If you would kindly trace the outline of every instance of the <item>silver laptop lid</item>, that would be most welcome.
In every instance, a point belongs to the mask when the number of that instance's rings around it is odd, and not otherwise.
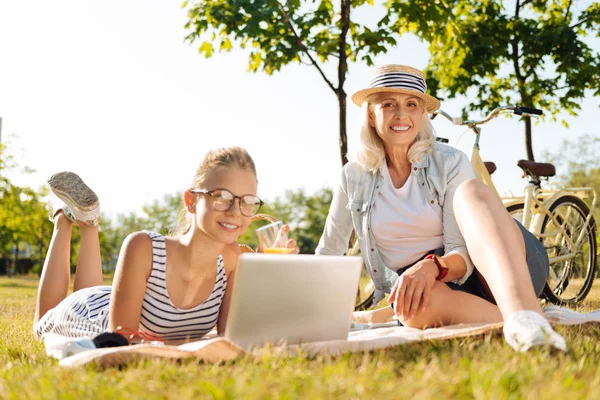
[[[239,258],[226,327],[225,337],[244,348],[273,343],[285,342],[289,344],[340,339],[346,339],[348,334],[357,293],[362,265],[362,258],[349,256],[281,255],[244,253]]]

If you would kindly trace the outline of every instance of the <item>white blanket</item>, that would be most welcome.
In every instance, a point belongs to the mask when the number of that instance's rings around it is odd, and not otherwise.
[[[66,367],[74,367],[91,363],[104,367],[122,364],[136,360],[152,358],[164,358],[181,360],[191,358],[210,363],[233,360],[245,356],[259,356],[265,351],[269,351],[273,354],[284,356],[293,356],[299,352],[309,355],[323,354],[330,355],[386,348],[412,342],[447,339],[478,335],[503,328],[503,323],[495,324],[462,324],[422,330],[413,328],[392,326],[373,329],[364,329],[350,332],[347,340],[341,340],[305,343],[300,345],[284,345],[272,346],[267,349],[259,348],[244,350],[232,342],[222,337],[214,337],[178,346],[147,344],[119,347],[95,349],[81,352],[60,360],[60,365]],[[553,323],[571,325],[593,322],[600,323],[600,309],[590,313],[578,313],[568,309],[549,305],[544,311],[548,319]]]

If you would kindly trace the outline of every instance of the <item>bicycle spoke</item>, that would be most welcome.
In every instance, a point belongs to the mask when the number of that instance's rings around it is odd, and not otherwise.
[[[562,303],[573,304],[582,300],[588,293],[595,274],[595,233],[586,220],[589,210],[581,200],[573,197],[565,197],[564,199],[560,199],[551,207],[551,211],[544,222],[542,240],[550,258],[550,267],[548,285],[550,292],[544,291],[553,303]]]

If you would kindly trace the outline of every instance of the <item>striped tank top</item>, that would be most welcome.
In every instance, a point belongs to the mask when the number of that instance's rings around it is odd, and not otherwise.
[[[151,272],[146,284],[146,290],[143,301],[139,329],[156,334],[165,340],[193,340],[201,338],[216,325],[227,284],[227,279],[222,257],[218,255],[216,277],[211,294],[200,304],[188,309],[181,309],[174,306],[169,297],[166,287],[165,267],[166,257],[165,237],[157,233],[147,232],[152,241],[153,263]],[[70,337],[93,337],[108,330],[108,314],[111,290],[111,286],[97,286],[79,290],[71,294],[55,307],[47,312],[36,324],[34,328],[38,337],[43,338],[46,333],[55,333]]]
[[[164,339],[172,340],[193,339],[200,338],[210,331],[216,324],[227,284],[227,280],[222,256],[218,255],[216,279],[211,293],[203,303],[188,309],[180,309],[173,305],[167,292],[165,274],[166,257],[165,240],[162,235],[154,233],[148,233],[152,240],[153,256],[153,266],[150,276],[147,281],[146,290],[142,306],[140,326],[143,330],[154,333]]]

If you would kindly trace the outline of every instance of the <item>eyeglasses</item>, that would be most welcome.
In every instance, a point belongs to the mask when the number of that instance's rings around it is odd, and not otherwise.
[[[235,199],[239,199],[239,205],[242,215],[249,217],[256,215],[264,203],[261,199],[256,196],[252,195],[235,196],[233,193],[225,189],[217,189],[208,191],[196,189],[191,189],[189,192],[201,194],[206,194],[210,196],[210,204],[215,211],[225,212],[231,210],[234,204]]]

